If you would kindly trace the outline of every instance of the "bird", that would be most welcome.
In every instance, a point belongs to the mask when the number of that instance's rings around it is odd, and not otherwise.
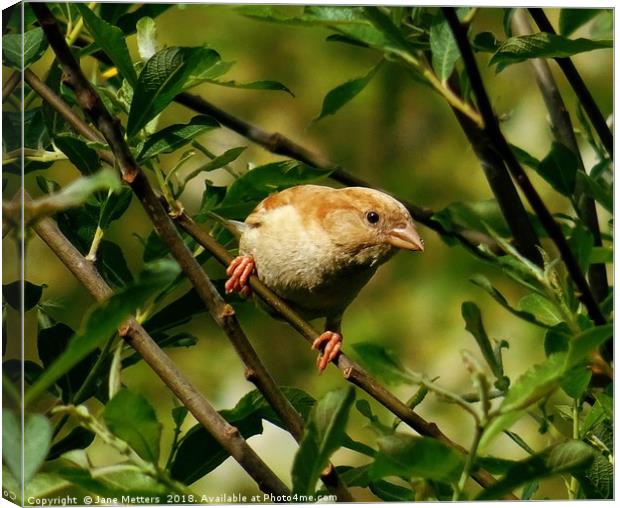
[[[239,226],[239,255],[232,260],[227,269],[226,293],[238,292],[245,297],[252,296],[248,281],[253,274],[286,302],[306,320],[325,318],[325,330],[313,343],[312,347],[320,352],[316,364],[320,375],[328,364],[339,356],[342,342],[341,323],[344,311],[371,278],[379,266],[388,260],[400,249],[424,252],[424,243],[417,230],[411,215],[402,203],[386,193],[371,188],[357,187],[334,188],[311,184],[294,186],[270,195],[261,201]]]

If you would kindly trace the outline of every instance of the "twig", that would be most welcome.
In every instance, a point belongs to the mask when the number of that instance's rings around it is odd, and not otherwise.
[[[555,59],[574,91],[580,101],[600,139],[612,159],[613,159],[613,136],[601,112],[575,66],[569,57]],[[541,31],[552,34],[556,33],[544,12],[542,8],[528,8],[530,14]]]
[[[20,83],[22,75],[21,71],[14,71],[9,77],[3,86],[2,91],[2,102],[4,103],[11,94],[18,84]]]
[[[209,282],[200,266],[186,247],[145,176],[131,154],[120,129],[120,122],[109,114],[98,95],[82,73],[78,63],[69,49],[53,15],[45,4],[33,4],[32,7],[68,79],[74,87],[79,105],[95,122],[110,146],[124,178],[129,184],[150,217],[158,233],[192,283],[202,281],[196,288],[211,313],[215,314],[217,310],[207,296]],[[283,494],[289,492],[285,485],[247,444],[238,431],[224,420],[195,389],[189,390],[189,384],[170,360],[157,346],[148,335],[141,333],[142,328],[134,321],[130,321],[124,328],[125,335],[133,339],[131,343],[153,369],[165,379],[178,397],[185,403],[189,410],[197,410],[202,418],[197,418],[218,441],[244,468],[264,491]],[[86,262],[82,259],[79,264],[84,266]],[[200,399],[199,406],[194,405]]]
[[[123,338],[142,356],[145,361],[188,409],[228,453],[230,453],[257,483],[263,491],[284,494],[288,493],[288,489],[274,474],[248,445],[237,429],[228,423],[178,369],[146,331],[132,318],[123,325]],[[101,277],[92,263],[88,262],[60,231],[52,219],[46,218],[33,225],[34,230],[97,301],[104,301],[112,295],[113,291]]]
[[[386,389],[376,380],[342,352],[333,362],[343,374],[344,378],[359,387],[420,434],[438,439],[461,452],[466,454],[466,450],[443,434],[436,424],[426,421]],[[256,276],[252,275],[249,280],[250,285],[255,293],[271,307],[311,344],[320,333],[314,328],[276,294],[259,280]],[[213,254],[216,259],[224,266],[228,266],[232,258],[226,249],[194,221],[184,213],[175,219],[178,225],[194,238],[200,245]],[[472,473],[472,477],[483,487],[487,487],[495,483],[495,479],[486,471],[481,468]],[[517,499],[512,496],[507,496],[513,499]]]
[[[582,272],[559,226],[550,213],[515,156],[501,131],[487,94],[470,44],[467,35],[463,29],[453,8],[447,7],[441,7],[457,42],[476,97],[480,111],[485,122],[485,130],[489,137],[503,157],[513,177],[517,182],[550,237],[557,247],[569,273],[577,288],[578,295],[593,321],[598,325],[606,322]]]
[[[548,63],[545,59],[536,58],[529,60],[534,70],[537,83],[542,95],[549,113],[552,132],[556,140],[571,150],[577,159],[579,171],[585,172],[584,164],[578,146],[569,112],[562,98]],[[594,200],[585,193],[578,180],[575,190],[573,204],[577,212],[592,235],[595,246],[601,246],[602,242],[597,214]],[[588,274],[591,287],[595,298],[599,303],[607,296],[609,288],[605,264],[598,263],[590,266]],[[532,33],[526,12],[519,8],[513,15],[512,20],[513,29],[516,34],[525,35]]]

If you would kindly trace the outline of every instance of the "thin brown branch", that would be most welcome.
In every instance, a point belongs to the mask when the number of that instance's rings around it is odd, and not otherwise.
[[[422,435],[435,438],[453,447],[463,453],[467,452],[464,448],[449,439],[438,427],[435,423],[426,421],[386,389],[360,366],[342,353],[333,362],[342,373],[344,378],[359,387],[417,432]],[[274,292],[253,275],[249,281],[250,285],[255,293],[270,306],[299,333],[307,342],[312,343],[320,333],[306,321]],[[224,266],[228,266],[232,258],[226,249],[186,214],[182,214],[175,219],[178,225],[194,238],[200,245],[213,254],[216,259]],[[485,488],[495,483],[495,479],[484,469],[480,469],[471,475],[479,484]],[[507,497],[511,499],[517,499],[513,496]]]
[[[607,322],[602,314],[586,280],[564,236],[560,227],[553,217],[521,166],[501,131],[498,121],[494,113],[480,74],[473,52],[466,33],[461,25],[453,8],[445,7],[442,9],[456,40],[464,62],[465,68],[469,76],[472,88],[476,96],[479,108],[485,122],[485,131],[504,159],[511,173],[550,237],[554,242],[569,273],[576,286],[578,296],[584,305],[593,321],[599,325]]]
[[[68,80],[74,88],[79,105],[86,114],[90,115],[110,146],[123,176],[144,207],[156,230],[196,289],[212,315],[219,316],[218,324],[230,319],[218,314],[217,307],[211,297],[210,288],[214,289],[199,265],[183,242],[146,177],[134,159],[129,148],[125,142],[120,127],[120,122],[109,114],[98,95],[85,77],[65,41],[54,17],[45,4],[33,4],[32,8],[45,32],[46,36],[60,63]],[[208,406],[212,413],[218,415],[218,419],[205,420],[201,422],[226,450],[237,460],[264,491],[283,495],[289,491],[283,483],[245,442],[237,430],[224,421],[215,410]],[[170,368],[172,364],[166,356],[159,355],[145,359],[156,372],[166,374],[168,382],[175,387],[179,384],[187,388],[186,383],[178,370]],[[183,393],[184,397],[180,399],[190,406],[200,393]],[[153,348],[145,350],[146,354],[153,354]]]
[[[14,71],[12,73],[4,84],[2,90],[2,102],[4,103],[6,100],[21,81],[21,77],[22,73],[19,71]]]
[[[569,112],[563,100],[548,63],[545,59],[536,58],[529,60],[535,74],[536,81],[547,108],[554,138],[572,151],[578,162],[578,171],[586,172],[579,149]],[[593,236],[594,246],[601,246],[602,242],[596,208],[594,200],[586,194],[578,179],[574,194],[574,206],[577,213]],[[590,284],[595,298],[600,302],[607,296],[609,288],[605,264],[591,264],[588,272]],[[522,9],[517,9],[512,18],[513,31],[518,35],[527,35],[533,33],[526,12]]]
[[[143,358],[168,387],[227,452],[231,454],[256,482],[263,491],[284,494],[288,493],[288,489],[269,469],[249,446],[236,428],[229,424],[179,370],[144,329],[132,318],[123,325],[123,337]],[[33,229],[97,301],[104,301],[114,293],[99,274],[92,263],[86,260],[60,231],[52,219],[46,218],[33,225]]]
[[[613,135],[594,99],[574,64],[570,58],[566,57],[562,58],[555,58],[555,60],[573,89],[590,120],[600,139],[612,159],[613,159]],[[556,33],[544,12],[543,8],[530,8],[529,11],[532,17],[541,31],[552,34]]]

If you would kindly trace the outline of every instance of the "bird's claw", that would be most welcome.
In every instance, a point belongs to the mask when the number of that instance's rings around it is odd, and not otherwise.
[[[316,364],[320,374],[324,371],[328,364],[338,356],[340,352],[342,340],[342,336],[338,333],[326,331],[318,337],[312,344],[312,348],[320,351],[323,346],[323,350],[319,354]]]
[[[233,259],[225,272],[229,277],[224,286],[226,294],[232,293],[235,291],[239,292],[242,297],[250,297],[252,293],[251,289],[248,283],[249,278],[255,271],[255,264],[253,258],[249,256],[241,255]]]

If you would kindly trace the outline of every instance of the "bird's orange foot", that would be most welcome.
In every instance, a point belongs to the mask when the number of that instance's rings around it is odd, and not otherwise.
[[[317,367],[320,374],[324,371],[328,364],[338,356],[340,352],[342,340],[342,336],[338,333],[328,331],[324,331],[313,343],[311,348],[319,350],[324,346],[322,351],[317,358]]]
[[[225,284],[225,292],[229,294],[235,291],[239,292],[242,296],[247,297],[251,296],[252,292],[248,282],[249,278],[255,270],[255,264],[253,258],[249,256],[241,255],[232,260],[226,271],[226,273],[229,277]]]

